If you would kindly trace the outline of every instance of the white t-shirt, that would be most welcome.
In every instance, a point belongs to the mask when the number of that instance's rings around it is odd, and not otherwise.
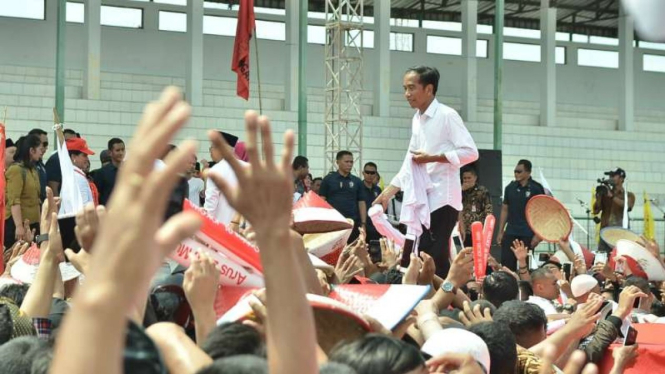
[[[556,309],[551,301],[538,296],[533,295],[535,296],[530,296],[527,302],[530,303],[534,304],[540,307],[545,313],[545,315],[548,315],[557,314],[557,310]]]
[[[201,206],[200,201],[200,194],[204,189],[204,182],[202,179],[194,177],[188,180],[189,188],[189,196],[188,198],[192,204],[199,207]]]
[[[226,225],[228,225],[232,220],[235,214],[235,210],[229,205],[226,199],[212,179],[209,179],[209,182],[206,187],[204,208],[209,216]],[[229,186],[233,187],[237,186],[237,178],[233,170],[224,159],[213,166],[210,170],[210,172],[222,176]],[[246,165],[247,163],[240,161],[241,165]]]

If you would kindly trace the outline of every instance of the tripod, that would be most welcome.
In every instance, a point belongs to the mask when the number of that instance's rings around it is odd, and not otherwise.
[[[587,228],[587,249],[591,251],[590,242],[590,234],[591,230],[590,229],[591,213],[591,209],[588,204],[584,201],[580,199],[577,199],[580,205],[580,206],[584,208],[587,215],[587,221],[586,219]]]

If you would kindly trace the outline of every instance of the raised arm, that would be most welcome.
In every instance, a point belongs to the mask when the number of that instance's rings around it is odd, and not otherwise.
[[[248,111],[245,116],[247,132],[247,150],[250,162],[250,168],[242,169],[228,147],[224,147],[223,137],[216,132],[209,132],[214,147],[218,147],[238,177],[238,186],[234,189],[215,175],[210,175],[227,199],[230,205],[245,217],[254,229],[263,267],[266,287],[268,315],[267,330],[269,370],[272,374],[311,373],[318,373],[318,366],[316,358],[316,335],[312,311],[305,295],[306,289],[303,275],[292,247],[289,225],[291,217],[293,189],[291,161],[294,143],[294,134],[289,130],[285,135],[281,164],[275,165],[271,130],[269,120],[265,117],[259,117],[254,111]],[[264,157],[259,154],[258,133],[260,127]],[[293,350],[293,342],[298,342],[298,348]]]
[[[186,141],[170,154],[163,170],[154,170],[153,166],[156,159],[166,151],[166,146],[189,117],[191,109],[182,99],[179,90],[172,87],[165,90],[158,101],[147,105],[130,146],[132,155],[123,165],[119,172],[114,194],[109,202],[106,217],[92,248],[92,256],[85,284],[76,292],[70,314],[63,322],[56,345],[50,372],[54,374],[119,374],[123,372],[122,354],[124,345],[128,314],[138,298],[148,289],[150,280],[168,253],[172,251],[181,240],[194,234],[200,225],[199,217],[190,213],[180,213],[170,218],[166,223],[162,222],[170,194],[179,179],[178,175],[185,172],[197,146],[194,142]]]

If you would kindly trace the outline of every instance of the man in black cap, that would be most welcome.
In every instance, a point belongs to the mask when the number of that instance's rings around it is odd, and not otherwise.
[[[625,170],[618,168],[615,170],[607,173],[613,184],[612,190],[607,189],[607,193],[603,195],[597,191],[596,200],[593,209],[593,215],[601,213],[601,220],[600,225],[601,229],[607,227],[623,227],[624,211],[630,212],[634,206],[635,202],[635,195],[631,192],[624,190],[624,184],[626,177]],[[608,245],[601,240],[599,246],[599,250],[606,251],[611,251]],[[628,205],[626,210],[625,202],[627,198]]]

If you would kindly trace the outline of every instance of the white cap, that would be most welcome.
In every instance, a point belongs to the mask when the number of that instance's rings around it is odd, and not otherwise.
[[[422,346],[421,351],[433,357],[449,353],[466,354],[471,355],[478,363],[484,367],[485,372],[489,372],[491,363],[489,350],[485,342],[477,335],[469,331],[458,328],[447,328],[447,329],[436,331]]]
[[[571,285],[571,289],[574,297],[578,297],[588,293],[595,287],[599,285],[598,281],[593,277],[584,273],[573,278]]]

